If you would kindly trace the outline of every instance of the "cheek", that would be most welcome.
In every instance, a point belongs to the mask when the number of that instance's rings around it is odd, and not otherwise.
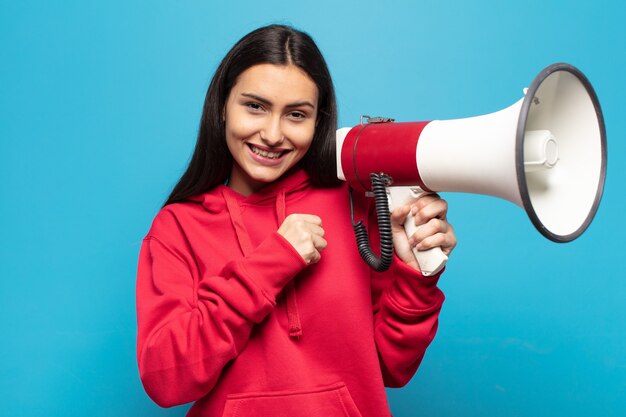
[[[227,141],[242,140],[247,138],[259,131],[258,122],[249,117],[243,117],[237,114],[227,116],[225,127]]]
[[[308,149],[313,141],[313,137],[315,132],[315,127],[314,123],[309,124],[311,125],[296,126],[291,129],[285,131],[286,135],[294,145],[302,149]]]

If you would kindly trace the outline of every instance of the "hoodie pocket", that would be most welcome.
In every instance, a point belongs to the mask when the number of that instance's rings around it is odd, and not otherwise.
[[[339,383],[305,391],[293,391],[267,392],[229,395],[226,402],[223,417],[357,417],[362,417],[345,384]]]

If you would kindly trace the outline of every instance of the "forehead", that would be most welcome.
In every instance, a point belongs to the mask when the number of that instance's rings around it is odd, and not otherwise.
[[[286,65],[260,64],[251,67],[240,74],[230,94],[237,95],[243,93],[253,93],[274,101],[284,101],[286,102],[308,100],[317,105],[318,91],[316,84],[302,69],[293,65]]]

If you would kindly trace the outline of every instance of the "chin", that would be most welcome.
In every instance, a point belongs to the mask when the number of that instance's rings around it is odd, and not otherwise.
[[[286,170],[280,169],[268,171],[267,170],[257,171],[250,172],[248,175],[253,181],[266,184],[273,182],[277,180],[282,177]]]

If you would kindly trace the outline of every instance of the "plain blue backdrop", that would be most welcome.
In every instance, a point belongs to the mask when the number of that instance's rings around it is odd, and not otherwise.
[[[394,416],[626,416],[626,270],[624,263],[626,153],[625,134],[626,5],[623,1],[367,1],[105,1],[1,1],[0,13],[0,416],[183,416],[187,406],[163,410],[152,403],[141,388],[135,361],[135,313],[134,284],[138,249],[152,219],[186,165],[194,145],[204,94],[219,60],[236,40],[258,26],[275,22],[292,24],[312,34],[325,54],[337,88],[341,126],[356,125],[361,114],[386,115],[402,121],[458,118],[493,112],[513,103],[541,69],[554,62],[567,61],[581,69],[593,83],[605,113],[610,165],[604,197],[595,221],[581,238],[564,246],[545,240],[533,227],[522,210],[508,202],[477,195],[444,193],[459,242],[440,285],[447,295],[438,335],[416,376],[407,387],[388,391]]]

